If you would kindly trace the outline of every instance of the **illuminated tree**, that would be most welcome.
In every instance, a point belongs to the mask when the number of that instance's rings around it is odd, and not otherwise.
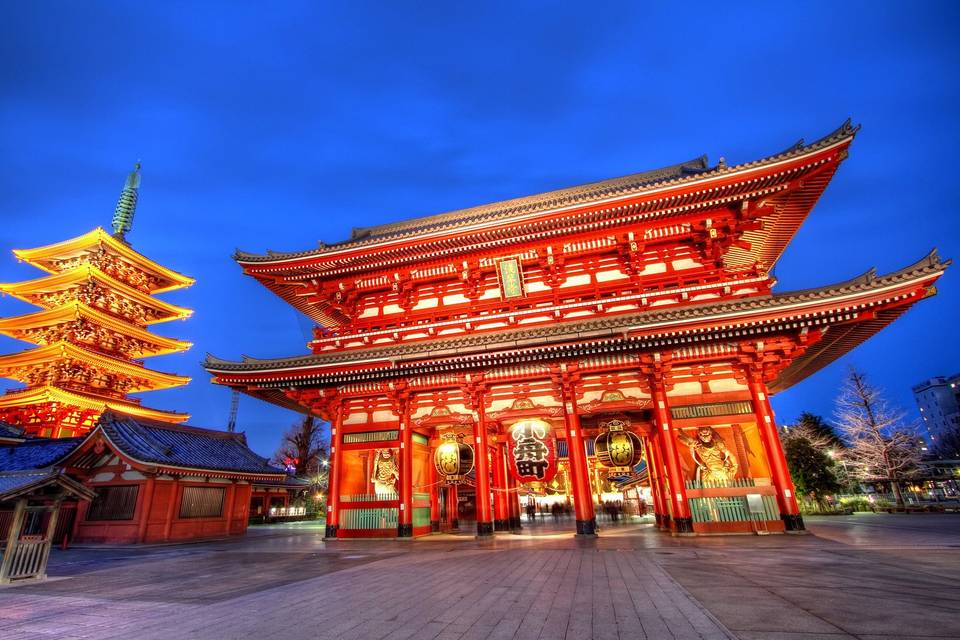
[[[851,475],[860,481],[889,483],[899,507],[904,505],[901,483],[916,471],[920,458],[917,434],[904,423],[904,414],[890,407],[879,391],[868,384],[863,375],[852,368],[836,402],[836,415],[838,429],[849,447],[843,454]]]

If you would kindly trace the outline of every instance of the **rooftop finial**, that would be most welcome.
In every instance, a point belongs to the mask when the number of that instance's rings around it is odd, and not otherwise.
[[[131,230],[136,207],[141,177],[139,172],[142,164],[138,160],[132,172],[128,176],[115,209],[112,223],[113,235],[123,241],[125,234]]]

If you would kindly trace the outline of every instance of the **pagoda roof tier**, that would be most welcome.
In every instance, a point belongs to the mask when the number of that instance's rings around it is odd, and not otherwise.
[[[124,242],[116,238],[103,229],[99,227],[89,232],[72,239],[32,249],[22,249],[13,251],[17,258],[52,274],[60,273],[66,270],[63,265],[91,259],[101,250],[113,255],[128,263],[148,276],[148,280],[145,284],[150,293],[159,293],[189,286],[195,283],[194,279],[169,269],[140,254]]]
[[[30,367],[41,365],[55,366],[67,360],[82,363],[109,373],[138,382],[125,391],[132,392],[154,390],[181,386],[190,382],[189,377],[151,370],[137,364],[90,351],[63,341],[53,344],[10,354],[0,355],[0,376],[24,382]]]
[[[704,157],[653,171],[407,221],[356,230],[349,240],[307,251],[259,255],[238,251],[234,257],[244,270],[295,307],[323,324],[327,319],[299,294],[307,280],[397,267],[401,265],[434,261],[469,252],[496,250],[549,237],[625,226],[631,228],[749,202],[764,205],[759,228],[743,232],[742,242],[727,248],[723,256],[725,268],[740,269],[759,264],[771,269],[828,184],[859,128],[848,123],[811,145],[800,142],[785,151],[759,160],[734,166],[719,165],[709,168]]]
[[[88,282],[95,282],[122,297],[152,312],[151,316],[144,319],[143,324],[153,324],[178,319],[185,319],[192,315],[192,310],[165,302],[135,289],[106,274],[99,269],[89,264],[83,264],[65,272],[32,280],[15,283],[0,283],[0,291],[32,304],[46,308],[54,308],[61,305],[43,299],[43,294],[51,294],[70,290]]]
[[[90,395],[49,386],[42,386],[29,389],[10,391],[0,397],[0,409],[19,408],[35,405],[54,404],[95,411],[115,410],[136,416],[171,423],[179,423],[190,419],[190,414],[171,412],[141,406],[136,403]]]
[[[62,306],[29,314],[0,319],[0,334],[42,346],[50,343],[40,339],[32,330],[54,327],[71,323],[78,319],[86,320],[93,325],[102,327],[121,335],[134,339],[143,345],[141,349],[128,355],[134,358],[140,358],[181,352],[190,348],[192,343],[154,334],[140,327],[118,319],[78,301],[75,301]]]
[[[610,354],[681,350],[705,344],[809,330],[826,331],[825,338],[780,372],[770,389],[783,390],[838,358],[897,317],[914,302],[935,293],[933,284],[951,262],[941,260],[934,251],[914,265],[880,277],[872,270],[847,282],[813,289],[700,304],[578,321],[574,320],[526,329],[507,330],[397,345],[268,360],[245,358],[239,363],[208,356],[203,366],[215,376],[215,382],[239,387],[251,394],[290,407],[293,401],[282,397],[289,388],[327,386],[469,370],[526,363]]]

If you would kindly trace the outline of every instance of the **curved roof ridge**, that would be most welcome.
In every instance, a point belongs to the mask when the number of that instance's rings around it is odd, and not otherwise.
[[[261,475],[282,476],[286,472],[269,464],[269,460],[253,451],[247,446],[242,433],[233,433],[184,425],[173,425],[112,411],[103,414],[98,422],[98,426],[88,437],[100,430],[110,442],[127,456],[142,464],[167,466],[185,469],[222,471]]]
[[[408,233],[430,231],[452,222],[473,221],[478,218],[500,218],[577,203],[587,199],[641,191],[650,188],[682,183],[690,180],[734,172],[812,152],[846,138],[852,138],[860,129],[859,125],[854,126],[849,117],[839,128],[805,146],[794,145],[782,152],[745,163],[727,166],[723,164],[708,169],[706,156],[660,169],[538,194],[371,227],[361,228],[349,239],[328,245],[320,241],[319,248],[296,252],[268,252],[264,254],[255,254],[237,250],[232,258],[241,262],[268,262],[278,259],[288,259],[321,255],[328,250],[371,243],[378,239],[401,237]]]
[[[149,418],[135,416],[113,409],[109,409],[102,415],[114,420],[124,419],[133,421],[139,424],[162,430],[192,433],[229,439],[237,439],[242,436],[242,432],[231,432],[179,423],[171,423]]]

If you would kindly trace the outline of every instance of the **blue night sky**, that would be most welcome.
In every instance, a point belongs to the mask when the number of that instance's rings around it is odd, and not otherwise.
[[[780,4],[682,3],[662,8],[592,2],[581,11],[553,3],[504,4],[412,3],[394,9],[359,3],[273,3],[16,2],[5,1],[0,39],[0,281],[25,280],[42,274],[12,258],[9,250],[48,244],[109,224],[119,191],[134,160],[143,159],[143,184],[131,243],[145,255],[199,280],[193,288],[163,295],[165,299],[197,310],[192,320],[156,325],[155,331],[195,342],[191,352],[149,360],[148,366],[194,377],[186,388],[145,394],[146,405],[191,412],[196,426],[225,426],[230,393],[212,385],[199,363],[207,351],[226,358],[304,354],[310,323],[242,272],[230,257],[236,247],[251,251],[300,250],[347,237],[350,229],[564,187],[675,163],[705,153],[737,164],[780,151],[802,137],[810,141],[838,127],[848,115],[863,126],[847,160],[776,268],[779,292],[843,281],[875,266],[883,273],[911,264],[936,245],[943,256],[960,258],[957,168],[960,55],[960,3],[814,3],[791,9]],[[849,363],[861,368],[914,418],[911,385],[928,377],[960,371],[956,330],[960,306],[959,265],[940,281],[941,292],[845,358],[774,399],[779,421],[790,422],[804,409],[830,416],[839,383]],[[243,397],[238,421],[257,451],[269,455],[297,414]],[[7,297],[0,302],[2,316],[27,312],[29,306]],[[0,353],[23,349],[25,344],[2,338]]]

